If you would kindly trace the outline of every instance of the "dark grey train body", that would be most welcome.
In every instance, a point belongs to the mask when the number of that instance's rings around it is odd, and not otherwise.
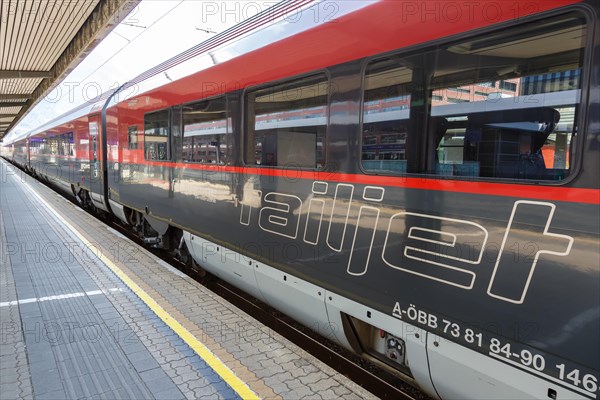
[[[161,217],[161,210],[168,210],[169,221],[224,248],[220,250],[219,257],[236,252],[390,315],[398,302],[403,310],[411,305],[438,317],[438,329],[427,329],[451,339],[451,332],[442,333],[441,318],[460,322],[465,329],[471,327],[543,351],[551,343],[552,353],[569,355],[591,370],[598,370],[598,299],[575,293],[599,293],[600,272],[596,266],[599,210],[597,205],[470,194],[379,186],[371,186],[334,181],[246,175],[201,171],[202,179],[188,170],[165,171],[148,169],[149,176],[172,175],[176,177],[173,191],[161,190],[155,185],[122,184],[120,188],[121,201],[148,209],[153,217]],[[245,280],[245,285],[252,284],[254,278],[251,268],[245,276],[228,275],[229,280]],[[450,236],[461,236],[455,248],[445,248],[428,240],[451,244]],[[207,246],[203,257],[216,254],[216,246]],[[268,218],[272,215],[287,221],[286,227]],[[422,229],[421,234],[408,237],[411,228]],[[443,232],[436,237],[427,235],[425,229]],[[596,347],[581,349],[580,342],[589,343]]]

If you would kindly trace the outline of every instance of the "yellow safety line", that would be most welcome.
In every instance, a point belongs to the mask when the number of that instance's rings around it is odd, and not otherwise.
[[[239,378],[214,354],[192,334],[166,311],[149,295],[140,287],[125,273],[102,253],[103,252],[91,243],[75,228],[68,222],[32,188],[25,182],[23,182],[38,198],[42,202],[91,250],[145,303],[156,315],[176,333],[243,399],[260,399],[258,395],[253,391]]]

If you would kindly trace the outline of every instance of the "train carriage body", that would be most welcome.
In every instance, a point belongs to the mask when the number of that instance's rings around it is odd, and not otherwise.
[[[558,0],[529,2],[348,2],[332,15],[327,2],[304,4],[294,22],[284,15],[240,39],[188,57],[126,87],[80,117],[28,137],[28,143],[72,130],[75,139],[80,125],[82,140],[97,138],[98,152],[83,152],[91,171],[89,187],[70,179],[67,184],[88,191],[96,207],[109,210],[156,246],[187,252],[202,267],[345,346],[401,374],[433,396],[443,398],[597,398],[600,363],[600,227],[599,156],[600,120],[598,3]],[[279,39],[258,46],[265,37]]]

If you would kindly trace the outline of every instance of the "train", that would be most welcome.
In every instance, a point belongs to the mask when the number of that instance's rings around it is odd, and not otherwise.
[[[439,399],[597,399],[600,362],[600,55],[599,2],[590,0],[551,0],[458,2],[393,0],[340,2],[299,0],[284,2],[162,64],[113,91],[4,144],[3,157],[55,185],[89,209],[116,217],[150,246],[165,249],[196,270],[210,272]]]

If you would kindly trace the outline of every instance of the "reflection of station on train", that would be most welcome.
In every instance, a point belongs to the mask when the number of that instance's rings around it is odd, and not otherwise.
[[[481,157],[511,158],[512,163],[516,157],[531,156],[532,147],[538,138],[534,132],[547,129],[546,121],[539,121],[538,125],[514,121],[502,124],[489,124],[497,129],[493,137],[487,129],[488,137],[482,137],[480,130],[469,129],[468,115],[460,115],[461,111],[472,112],[474,102],[488,103],[482,109],[508,110],[523,107],[524,102],[530,107],[554,107],[559,114],[559,120],[555,123],[551,132],[543,132],[544,140],[536,162],[543,162],[545,169],[569,169],[570,135],[574,130],[575,105],[581,70],[569,70],[560,72],[495,81],[480,82],[472,85],[446,86],[433,90],[431,97],[432,114],[447,119],[440,128],[443,132],[438,145],[435,172],[444,176],[444,170],[453,171],[449,174],[483,176],[485,169],[481,169]],[[397,120],[408,120],[411,98],[409,94],[365,102],[365,122],[372,122],[364,126],[362,159],[364,169],[385,170],[406,172],[406,144],[409,124],[384,124],[391,118],[380,116],[391,113],[398,113]],[[501,171],[487,171],[488,176],[501,176]],[[459,104],[471,103],[468,110]]]
[[[517,108],[515,103],[526,102],[542,107],[560,105],[560,99],[551,104],[542,95],[546,93],[566,92],[565,102],[579,86],[580,70],[571,70],[554,73],[495,81],[480,82],[472,85],[442,87],[432,91],[431,102],[432,108],[446,106],[440,115],[448,116],[443,136],[440,140],[437,152],[438,161],[437,172],[444,165],[464,165],[463,170],[471,174],[479,170],[477,155],[491,157],[490,151],[500,157],[503,150],[487,149],[482,152],[468,147],[485,146],[485,140],[476,145],[470,142],[466,148],[465,143],[474,133],[468,131],[466,116],[452,115],[460,112],[459,103],[487,102],[491,104],[501,104],[506,109]],[[256,136],[254,156],[258,165],[288,164],[303,166],[321,162],[323,149],[323,135],[317,127],[325,126],[326,106],[316,105],[312,107],[280,110],[265,110],[256,114],[256,129],[263,133]],[[365,125],[362,142],[362,161],[365,169],[379,169],[406,172],[406,149],[407,123],[382,124],[380,120],[383,114],[386,121],[407,120],[412,96],[405,94],[365,102],[365,122],[373,121]],[[231,131],[231,121],[226,117],[225,104],[207,101],[184,106],[182,112],[183,128],[182,158],[187,161],[226,164],[228,151],[227,132]],[[570,140],[569,133],[573,131],[574,106],[559,107],[560,119],[552,131],[546,135],[540,154],[546,169],[567,169]],[[160,118],[160,113],[146,121],[155,123],[146,127],[146,158],[164,160],[166,156],[166,136],[156,132],[165,132],[168,116],[165,110]],[[513,147],[508,152],[513,156],[531,153],[532,136],[520,135],[517,139],[488,139],[494,143],[503,142],[504,147]],[[284,140],[268,133],[282,127],[290,128]],[[295,148],[294,159],[285,160],[281,155],[290,153],[289,148]],[[512,130],[533,128],[522,124],[511,126]],[[292,90],[286,94],[291,99],[300,95]],[[389,118],[390,113],[398,113],[399,118]],[[317,94],[318,84],[310,91]],[[307,156],[299,158],[299,153]],[[268,99],[269,93],[262,96]]]

